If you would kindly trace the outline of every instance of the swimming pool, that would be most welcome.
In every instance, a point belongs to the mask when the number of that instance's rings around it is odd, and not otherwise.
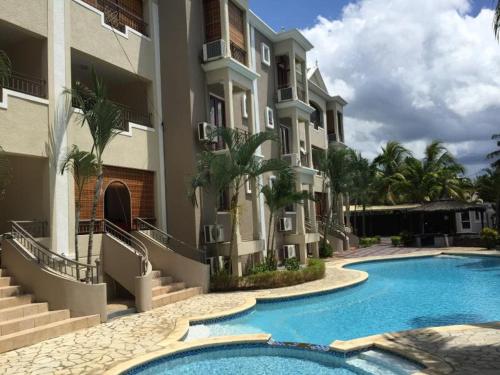
[[[468,257],[441,256],[410,260],[388,261],[356,264],[348,267],[369,272],[368,282],[347,289],[323,295],[281,302],[261,303],[247,313],[234,318],[210,324],[193,325],[190,329],[186,341],[206,337],[234,335],[248,333],[271,333],[274,340],[286,342],[303,342],[327,345],[336,340],[347,340],[376,334],[424,327],[495,321],[500,320],[500,257]]]
[[[123,375],[181,375],[202,374],[206,375],[241,374],[267,374],[271,375],[282,374],[349,375],[408,375],[421,370],[420,366],[396,356],[383,352],[373,350],[346,356],[340,354],[324,348],[307,347],[296,345],[242,344],[244,345],[228,345],[197,349],[166,356],[142,364],[126,371]]]

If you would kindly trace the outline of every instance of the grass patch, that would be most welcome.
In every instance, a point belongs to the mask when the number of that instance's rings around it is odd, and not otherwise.
[[[325,264],[322,260],[316,259],[309,259],[307,266],[298,270],[268,271],[261,272],[241,277],[233,276],[224,271],[212,276],[211,281],[210,290],[216,292],[243,290],[270,289],[296,285],[320,279],[325,276]]]

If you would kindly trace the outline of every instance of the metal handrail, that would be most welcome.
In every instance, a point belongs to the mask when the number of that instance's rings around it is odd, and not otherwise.
[[[146,235],[150,237],[176,253],[187,258],[191,259],[204,264],[206,263],[206,252],[172,236],[149,223],[146,219],[136,218],[136,226],[137,230]],[[170,242],[174,242],[177,246],[172,247]],[[142,232],[146,230],[150,231],[150,234],[144,233]]]
[[[11,72],[8,78],[2,82],[0,80],[0,98],[2,89],[3,88],[42,98],[46,98],[46,81],[40,78],[32,77],[16,72]]]
[[[318,231],[318,225],[310,219],[309,218],[305,218],[305,228],[307,233],[317,233]]]
[[[30,253],[36,259],[38,264],[45,266],[54,271],[82,283],[80,276],[80,270],[88,270],[89,276],[85,282],[94,284],[99,282],[99,270],[97,266],[81,263],[71,259],[52,251],[40,243],[28,229],[22,226],[41,228],[42,232],[37,233],[41,236],[46,236],[45,231],[47,227],[47,222],[21,221],[11,221],[11,234],[14,240],[21,245],[23,249]]]
[[[140,257],[141,261],[141,275],[145,275],[147,271],[148,257],[148,251],[145,245],[140,241],[134,237],[129,233],[117,226],[108,220],[104,220],[104,233],[108,234],[125,244],[133,250],[136,255]]]

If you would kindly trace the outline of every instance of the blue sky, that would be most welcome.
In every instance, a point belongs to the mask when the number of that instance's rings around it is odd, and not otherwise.
[[[350,2],[356,2],[353,0],[259,0],[249,0],[251,9],[265,21],[276,30],[295,28],[305,28],[313,25],[318,15],[331,19],[336,19],[340,17],[343,7]],[[493,0],[473,0],[473,8],[471,13],[475,15],[483,8],[493,8]],[[285,1],[286,6],[282,5]]]

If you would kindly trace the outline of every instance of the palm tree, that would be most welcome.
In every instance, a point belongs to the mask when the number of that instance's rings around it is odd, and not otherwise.
[[[225,152],[206,151],[201,154],[197,168],[197,173],[192,177],[189,195],[193,203],[197,205],[196,196],[197,191],[204,188],[210,189],[212,193],[218,194],[229,191],[229,205],[231,217],[231,231],[230,242],[231,268],[233,273],[238,273],[238,264],[237,243],[236,239],[239,213],[239,200],[240,192],[248,179],[253,179],[265,173],[284,169],[286,165],[283,161],[274,159],[262,160],[255,157],[255,151],[267,141],[276,141],[276,136],[271,132],[263,132],[255,134],[249,136],[235,129],[219,128],[211,134],[212,140],[221,139],[226,146]]]
[[[280,171],[272,184],[263,186],[261,190],[269,210],[268,233],[267,241],[268,247],[268,264],[275,264],[276,256],[274,247],[275,243],[276,224],[275,221],[276,215],[287,207],[296,204],[301,204],[304,200],[313,199],[307,191],[296,191],[295,186],[295,174],[289,167]]]
[[[496,159],[491,165],[496,168],[500,168],[500,148],[499,149],[492,152],[487,155],[487,158],[490,159]],[[492,136],[493,141],[494,140],[497,140],[497,146],[500,147],[500,138],[500,134],[496,134]]]
[[[341,148],[329,147],[326,155],[320,162],[320,171],[324,173],[327,180],[326,187],[330,192],[331,201],[323,225],[323,241],[322,246],[326,248],[327,237],[332,224],[336,226],[340,225],[340,203],[342,203],[342,197],[352,189],[353,175],[353,165],[352,161],[353,151],[347,148]]]
[[[72,173],[77,191],[77,195],[75,205],[75,260],[79,263],[79,256],[78,237],[80,218],[81,201],[83,190],[85,185],[91,178],[96,176],[97,164],[94,155],[88,152],[82,151],[74,144],[72,148],[67,154],[61,166],[61,174],[68,170]],[[77,267],[77,277],[79,280],[79,270]],[[90,259],[87,259],[87,263],[90,264]]]
[[[362,237],[366,236],[366,207],[373,198],[374,194],[375,174],[375,169],[368,159],[364,158],[361,153],[353,151],[352,156],[353,174],[352,195],[354,199],[355,206],[360,203],[363,209],[362,214]],[[355,219],[358,218],[356,214]]]
[[[402,183],[404,183],[404,176],[402,172],[406,158],[412,154],[403,146],[398,142],[394,141],[390,141],[382,148],[382,152],[373,161],[377,171],[377,186],[376,188],[381,201],[390,204],[395,204],[398,199],[398,192]]]
[[[496,6],[495,13],[494,17],[493,24],[495,35],[498,40],[500,40],[500,1],[498,1]]]
[[[91,153],[95,156],[97,180],[95,186],[90,222],[88,250],[87,257],[89,265],[92,256],[93,244],[93,237],[98,204],[100,197],[104,177],[103,168],[103,156],[104,152],[117,133],[117,130],[121,128],[123,123],[122,111],[119,107],[107,98],[106,89],[102,81],[92,68],[92,75],[93,87],[89,88],[79,82],[74,85],[73,89],[68,91],[72,98],[74,105],[81,110],[81,126],[87,125],[92,139],[92,148]],[[87,268],[87,280],[90,276],[90,268]]]
[[[489,168],[484,170],[485,173],[477,178],[475,182],[475,186],[481,198],[482,199],[487,202],[494,202],[496,207],[496,220],[497,228],[500,232],[500,168],[494,169]]]

